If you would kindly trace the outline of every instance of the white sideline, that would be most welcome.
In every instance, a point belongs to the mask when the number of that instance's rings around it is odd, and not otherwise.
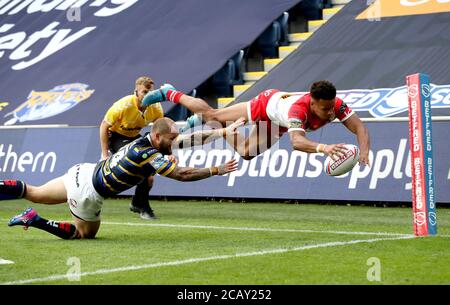
[[[199,258],[195,258],[150,264],[148,264],[137,266],[130,266],[108,269],[100,269],[95,271],[79,273],[79,277],[84,276],[113,273],[118,272],[138,270],[162,267],[167,266],[175,266],[194,263],[217,260],[223,260],[242,257],[246,257],[271,254],[277,254],[295,251],[301,251],[311,249],[321,248],[350,245],[362,243],[371,243],[381,241],[405,239],[410,239],[415,237],[413,236],[400,236],[402,237],[381,238],[335,242],[330,242],[312,245],[301,246],[292,248],[271,249],[244,253],[237,253],[233,255],[223,255]],[[60,274],[46,277],[21,280],[0,283],[0,285],[8,285],[27,284],[32,283],[68,279],[68,274]]]
[[[119,222],[108,222],[106,221],[101,224],[110,225],[139,226],[160,227],[183,228],[203,229],[224,230],[252,231],[275,232],[285,232],[308,233],[318,233],[331,234],[354,235],[364,235],[387,236],[413,236],[412,234],[408,234],[385,232],[372,232],[338,231],[317,230],[301,229],[266,228],[248,227],[235,227],[219,226],[197,225],[173,224],[154,223],[150,224],[149,223]]]
[[[0,258],[0,265],[7,264],[14,264],[14,262],[9,260],[7,260]]]

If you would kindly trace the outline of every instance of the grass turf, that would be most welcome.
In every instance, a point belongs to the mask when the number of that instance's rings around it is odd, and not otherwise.
[[[10,228],[6,224],[9,218],[29,206],[34,206],[40,215],[47,219],[70,220],[68,208],[65,204],[54,206],[34,205],[22,200],[0,202],[0,237],[0,258],[13,261],[14,264],[0,265],[0,283],[61,284],[230,284],[438,284],[450,284],[450,209],[438,209],[438,237],[415,238],[394,234],[412,234],[412,213],[410,208],[383,208],[377,207],[263,203],[226,203],[198,201],[153,201],[152,205],[159,219],[155,221],[141,220],[138,215],[128,211],[128,200],[106,200],[102,214],[102,225],[95,240],[62,240],[45,232],[32,228],[25,232],[19,227]],[[373,266],[366,263],[370,257],[379,258],[381,281],[368,281],[367,272]],[[67,264],[70,257],[75,257],[80,263],[80,271],[88,273],[81,276],[79,281],[68,281],[67,272],[75,270],[73,264]],[[373,232],[374,234],[362,234],[357,232]],[[381,239],[371,242],[363,241]],[[376,234],[380,232],[392,234]]]

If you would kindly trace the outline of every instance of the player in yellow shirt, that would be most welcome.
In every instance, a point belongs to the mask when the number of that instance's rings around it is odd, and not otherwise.
[[[108,158],[110,154],[116,153],[120,148],[141,137],[140,133],[143,128],[158,119],[164,117],[164,112],[160,103],[155,104],[147,107],[141,104],[144,96],[150,91],[154,89],[154,83],[152,79],[146,76],[141,76],[136,80],[134,94],[126,96],[115,102],[107,112],[101,124],[100,129],[101,157],[103,161]],[[154,177],[150,176],[136,186],[135,192],[130,205],[130,210],[139,213],[141,218],[146,219],[156,219],[148,201],[148,195],[153,185]]]

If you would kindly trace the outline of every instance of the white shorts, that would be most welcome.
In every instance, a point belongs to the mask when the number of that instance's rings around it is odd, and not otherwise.
[[[64,182],[67,193],[67,200],[70,209],[73,215],[85,221],[99,221],[104,198],[97,193],[93,186],[92,179],[93,174],[96,164],[88,163],[81,163],[83,164],[78,164],[70,168],[64,176]]]

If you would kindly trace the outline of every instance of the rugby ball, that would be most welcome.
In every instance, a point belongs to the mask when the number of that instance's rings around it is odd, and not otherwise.
[[[354,166],[358,163],[359,157],[360,152],[358,147],[354,145],[350,144],[345,144],[346,151],[344,156],[343,156],[337,160],[333,160],[329,155],[324,162],[324,171],[327,175],[332,176],[339,176],[344,174],[352,170]]]

